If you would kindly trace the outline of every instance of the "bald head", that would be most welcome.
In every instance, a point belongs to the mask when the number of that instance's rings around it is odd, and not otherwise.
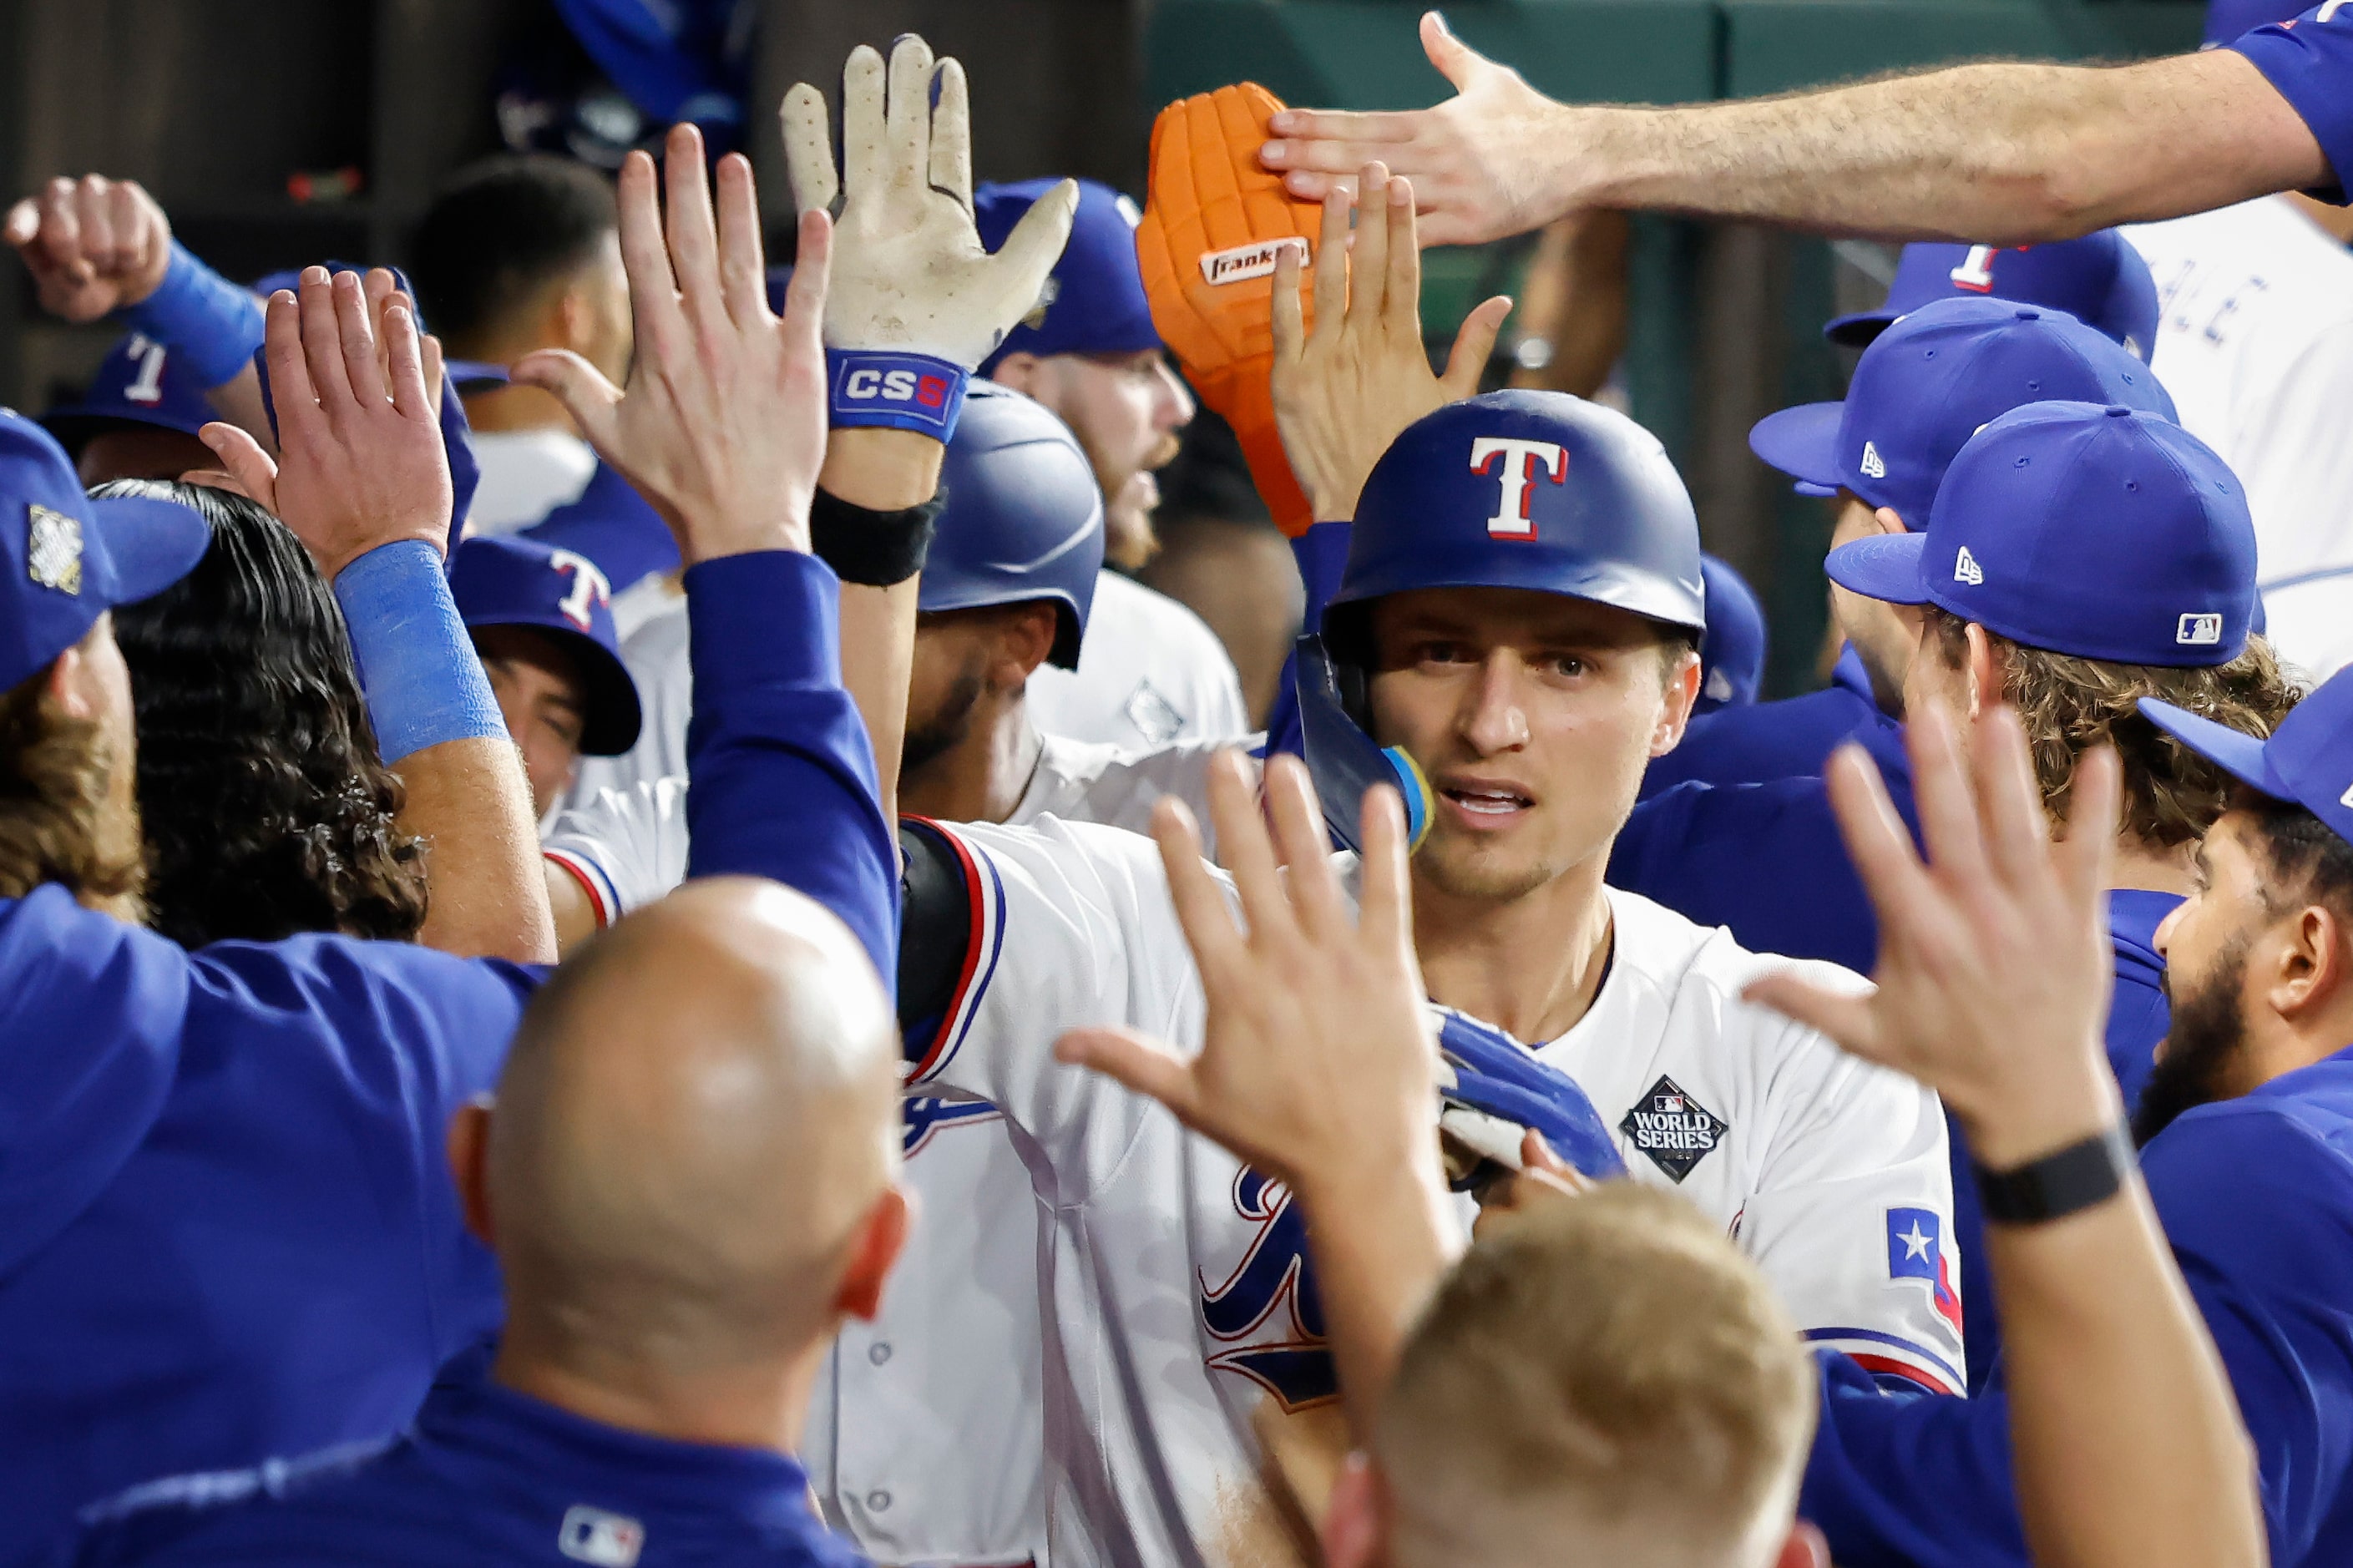
[[[863,947],[838,919],[807,897],[760,879],[717,879],[695,882],[617,924],[561,968],[526,1011],[501,1082],[485,1161],[490,1227],[505,1272],[511,1321],[550,1344],[692,1374],[793,1351],[830,1329],[844,1273],[864,1226],[897,1174],[898,1049],[894,1013]]]

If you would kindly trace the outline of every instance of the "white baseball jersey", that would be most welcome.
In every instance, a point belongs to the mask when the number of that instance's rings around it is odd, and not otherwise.
[[[2260,579],[2271,641],[2283,656],[2319,679],[2353,658],[2353,440],[2348,440],[2348,411],[2353,408],[2353,255],[2303,215],[2289,197],[2276,196],[2122,231],[2149,263],[2162,309],[2152,365],[2177,405],[2181,425],[2221,455],[2244,483],[2258,541]]]
[[[800,1456],[829,1518],[876,1561],[899,1564],[1046,1563],[1039,1284],[1042,1214],[999,1112],[984,1102],[911,1098],[905,1107],[906,1179],[920,1205],[916,1231],[892,1274],[877,1320],[845,1323],[817,1388]],[[689,843],[682,777],[607,790],[562,816],[544,851],[587,889],[601,925],[676,887],[685,877]],[[1048,736],[1013,821],[1055,815],[1142,827],[1160,794],[1178,794],[1208,827],[1203,788],[1209,742],[1141,755]]]
[[[1099,577],[1076,672],[1043,665],[1031,677],[1027,689],[1032,721],[1046,733],[1145,752],[1191,741],[1235,742],[1250,728],[1235,667],[1221,642],[1199,616],[1182,604],[1107,569]]]
[[[467,518],[468,535],[504,535],[539,522],[554,509],[577,500],[594,473],[597,460],[587,442],[568,431],[551,429],[470,433],[470,443],[481,476]]]
[[[1180,1126],[1160,1105],[1052,1058],[1052,1041],[1070,1026],[1124,1023],[1191,1050],[1200,1044],[1204,1001],[1153,845],[1130,834],[1046,819],[1027,827],[944,828],[965,863],[973,937],[958,996],[913,1069],[911,1084],[1002,1107],[1044,1208],[1050,1554],[1058,1568],[1100,1563],[1239,1565],[1293,1556],[1282,1511],[1262,1483],[1261,1437],[1328,1424],[1336,1389],[1299,1218],[1285,1192]],[[1763,1268],[1810,1338],[1882,1371],[1947,1392],[1964,1386],[1946,1135],[1938,1101],[1913,1081],[1844,1056],[1813,1032],[1738,1000],[1741,984],[1768,961],[1641,898],[1610,889],[1615,944],[1611,969],[1586,1018],[1539,1054],[1577,1077],[1618,1137],[1637,1179],[1677,1189],[1716,1219]]]
[[[639,738],[630,751],[618,757],[581,757],[564,804],[574,808],[587,805],[607,789],[628,793],[670,779],[682,781],[687,774],[686,736],[692,706],[687,599],[661,578],[648,578],[614,601],[621,655],[638,692],[642,716]],[[625,602],[635,626],[621,627],[618,617]]]

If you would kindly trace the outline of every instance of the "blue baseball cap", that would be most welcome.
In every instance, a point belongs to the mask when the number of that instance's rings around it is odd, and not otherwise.
[[[206,424],[217,420],[202,387],[166,346],[134,331],[117,343],[100,365],[86,394],[79,402],[54,408],[43,415],[38,422],[70,451],[108,426],[129,424],[152,426],[195,436]]]
[[[581,752],[586,755],[617,756],[632,749],[641,729],[641,706],[635,682],[620,657],[607,581],[595,563],[574,552],[512,536],[479,536],[465,540],[451,552],[449,590],[468,627],[525,626],[553,638],[575,660],[584,686]]]
[[[1863,596],[1890,603],[1936,605],[2022,645],[2085,658],[2165,667],[2215,666],[2243,650],[2255,609],[2255,541],[2243,489],[2221,458],[2179,426],[2147,411],[2075,402],[2033,404],[2001,416],[1974,436],[1950,465],[1925,531],[1856,540],[1831,552],[1824,567],[1834,583]]]
[[[2201,50],[2224,47],[2261,26],[2285,22],[2312,8],[2309,4],[2299,4],[2295,0],[2210,0],[2204,19]]]
[[[197,511],[176,502],[142,498],[93,500],[86,494],[66,453],[47,432],[11,410],[0,409],[0,691],[16,687],[75,645],[111,608],[144,599],[164,590],[193,569],[210,543],[210,529]]]
[[[2092,327],[2147,363],[2153,350],[2159,309],[2152,276],[2139,253],[2115,229],[2105,229],[2073,239],[2024,247],[1998,247],[1913,242],[1905,247],[1884,303],[1877,310],[1835,318],[1822,329],[1831,342],[1852,347],[1865,346],[1900,317],[1936,300],[1953,298],[1989,298],[2059,309]]]
[[[2071,400],[2137,408],[2175,420],[2175,405],[2155,374],[2119,346],[2063,311],[1993,300],[1942,300],[1907,314],[1863,352],[1844,401],[1803,405],[1767,416],[1749,433],[1751,449],[1771,466],[1817,487],[1850,489],[1874,506],[1891,507],[1915,530],[1927,518],[1947,464],[1979,428],[2011,409],[2038,401]]]
[[[1130,198],[1097,182],[1082,180],[1070,239],[1044,285],[1039,304],[979,369],[985,376],[1006,354],[1126,354],[1163,346],[1153,321],[1136,255],[1134,233],[1142,215]],[[997,251],[1033,203],[1061,181],[1050,178],[979,185],[975,192],[975,216],[980,239],[987,250]]]
[[[2232,729],[2159,699],[2141,697],[2138,711],[2188,749],[2263,795],[2304,806],[2340,837],[2353,842],[2353,668],[2333,676],[2292,708],[2268,741]]]
[[[1729,563],[1709,553],[1700,559],[1704,589],[1704,627],[1700,637],[1701,688],[1694,713],[1753,703],[1757,700],[1768,647],[1767,629],[1762,606],[1753,590]]]

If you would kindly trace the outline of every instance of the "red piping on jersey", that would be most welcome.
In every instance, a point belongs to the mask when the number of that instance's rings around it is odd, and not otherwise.
[[[545,860],[557,866],[570,876],[582,887],[591,903],[596,927],[601,930],[609,927],[617,917],[617,912],[597,885],[597,879],[565,850],[549,849],[543,852]]]
[[[1915,1383],[1934,1393],[1944,1394],[1957,1394],[1959,1391],[1947,1384],[1945,1381],[1908,1363],[1877,1354],[1850,1351],[1843,1352],[1860,1367],[1875,1373],[1891,1373]]]
[[[913,824],[935,835],[951,847],[959,860],[968,900],[968,942],[959,975],[929,1047],[911,1069],[907,1082],[917,1082],[939,1067],[955,1032],[955,1023],[969,1000],[987,941],[985,902],[981,889],[980,868],[967,846],[955,834],[934,819],[903,814],[901,821]]]

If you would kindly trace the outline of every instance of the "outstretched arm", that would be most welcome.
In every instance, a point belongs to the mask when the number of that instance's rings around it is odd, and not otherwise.
[[[2010,63],[1966,66],[1789,97],[1660,110],[1558,104],[1460,42],[1433,13],[1422,18],[1423,45],[1459,96],[1430,110],[1381,114],[1289,110],[1275,116],[1264,160],[1297,195],[1314,198],[1374,158],[1411,181],[1425,214],[1424,243],[1471,244],[1531,229],[1583,207],[1651,208],[1782,224],[1831,233],[2012,243],[2063,238],[2114,224],[2195,213],[2278,191],[2328,186],[2335,178],[2311,128],[2247,58],[2226,48],[2112,68]]]
[[[2104,909],[2120,779],[2114,752],[2095,751],[2081,763],[2064,840],[2050,842],[2017,715],[2000,707],[1980,719],[1966,762],[1952,717],[1936,706],[1914,715],[1909,731],[1926,862],[1857,746],[1833,756],[1829,780],[1853,858],[1878,910],[1882,939],[1873,994],[1859,997],[1784,972],[1753,982],[1746,994],[1823,1031],[1846,1049],[1931,1084],[1963,1124],[1980,1171],[2011,1173],[2063,1152],[2105,1149],[2117,1180],[2107,1196],[2040,1222],[1989,1214],[1986,1246],[2003,1324],[2015,1494],[2033,1562],[2049,1565],[2262,1563],[2266,1551],[2251,1445],[2216,1349],[2162,1235],[2146,1186],[2119,1144],[2122,1110],[2101,1039],[2111,971]]]

